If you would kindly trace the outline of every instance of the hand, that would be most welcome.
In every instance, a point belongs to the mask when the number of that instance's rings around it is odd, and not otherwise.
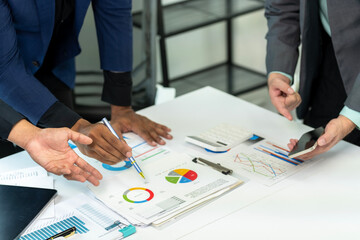
[[[290,122],[293,118],[289,112],[294,109],[301,104],[301,98],[299,94],[292,89],[289,84],[290,80],[282,74],[276,73],[271,73],[268,79],[269,93],[271,100],[272,104],[275,106],[279,113],[286,117]]]
[[[70,140],[84,144],[89,144],[93,141],[91,139],[79,133],[74,132],[67,128],[58,128],[40,129],[34,126],[25,120],[22,120],[16,124],[11,131],[8,139],[13,142],[24,148],[37,163],[48,171],[58,175],[62,175],[69,180],[76,180],[84,183],[87,180],[96,186],[99,185],[99,180],[101,180],[103,175],[81,158],[72,150],[68,144],[68,140]]]
[[[304,160],[310,159],[316,156],[329,150],[341,140],[345,137],[355,128],[355,124],[351,120],[341,115],[339,117],[330,121],[326,126],[324,134],[317,140],[318,146],[314,150],[301,156],[297,157]],[[298,140],[294,139],[290,139],[290,143],[288,145],[290,152],[294,148],[298,141]]]
[[[168,139],[172,139],[172,136],[168,133],[172,130],[163,125],[154,122],[145,117],[135,113],[130,107],[112,106],[111,122],[113,127],[117,131],[124,132],[128,132],[132,131],[137,134],[145,140],[149,145],[156,146],[157,144],[164,145],[165,141],[161,137]]]
[[[117,139],[110,131],[107,127],[100,123],[92,124],[84,119],[80,119],[72,128],[72,130],[79,132],[89,137],[93,140],[92,144],[88,145],[86,144],[76,143],[80,151],[84,154],[88,156],[96,159],[104,163],[111,165],[115,164],[131,156],[131,149],[125,142],[122,138],[120,133],[118,130],[118,134],[121,140]]]

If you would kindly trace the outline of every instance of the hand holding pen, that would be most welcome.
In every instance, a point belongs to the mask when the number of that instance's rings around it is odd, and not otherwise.
[[[126,156],[134,167],[141,177],[145,179],[145,177],[142,171],[137,163],[133,157],[127,154]],[[116,136],[121,142],[121,140],[125,142],[126,141],[120,138],[112,127],[109,121],[105,118],[103,118],[102,121],[106,127],[110,130],[113,135]]]

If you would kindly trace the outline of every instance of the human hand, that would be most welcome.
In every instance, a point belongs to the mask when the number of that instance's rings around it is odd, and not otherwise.
[[[72,150],[68,144],[68,140],[72,140],[74,142],[78,142],[82,144],[89,144],[93,141],[91,139],[79,133],[72,131],[67,128],[56,128],[40,129],[36,128],[32,133],[27,135],[28,140],[23,143],[25,143],[22,147],[26,150],[33,159],[37,163],[49,172],[59,175],[64,175],[65,178],[69,180],[74,180],[82,182],[88,181],[97,187],[102,177],[101,173],[81,158]]]
[[[272,104],[277,108],[278,112],[291,121],[293,118],[290,112],[298,106],[299,106],[301,102],[301,98],[299,94],[292,89],[289,84],[291,80],[281,74],[277,73],[270,73],[268,79],[269,93]]]
[[[112,106],[111,123],[113,127],[116,131],[123,132],[128,132],[132,131],[137,134],[141,137],[149,144],[155,147],[157,144],[164,145],[165,141],[161,137],[168,139],[172,139],[172,136],[168,133],[172,130],[163,125],[154,122],[145,117],[138,114],[133,111],[130,107]]]
[[[75,143],[83,154],[96,159],[104,163],[111,165],[115,164],[127,158],[132,156],[131,149],[122,138],[120,133],[118,134],[121,140],[117,139],[107,128],[107,127],[100,123],[92,124],[84,119],[80,119],[72,128],[72,130],[79,132],[89,137],[93,140],[92,144],[88,145],[79,143]]]
[[[296,157],[303,160],[307,160],[312,158],[331,149],[335,145],[341,140],[347,136],[355,127],[355,125],[352,121],[345,117],[339,114],[339,117],[330,121],[326,126],[324,134],[317,140],[317,147],[312,151],[303,155]],[[298,141],[297,139],[290,139],[290,143],[288,145],[290,151],[295,147]]]

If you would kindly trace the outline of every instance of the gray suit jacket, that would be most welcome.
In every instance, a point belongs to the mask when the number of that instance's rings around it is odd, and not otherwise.
[[[298,118],[303,118],[308,110],[312,83],[317,74],[317,70],[321,60],[320,56],[321,28],[321,24],[319,16],[319,7],[318,0],[266,0],[265,15],[268,21],[267,48],[266,64],[268,73],[272,71],[281,71],[288,74],[293,75],[295,70],[298,58],[298,47],[301,42],[302,45],[300,79],[300,88],[299,92],[303,100],[301,105],[297,109]],[[351,109],[360,112],[360,0],[327,0],[328,4],[328,9],[329,21],[334,49],[339,68],[347,95],[348,95],[345,105]]]

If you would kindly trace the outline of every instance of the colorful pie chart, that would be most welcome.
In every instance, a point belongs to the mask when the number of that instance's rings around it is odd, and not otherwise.
[[[194,181],[197,177],[198,176],[196,172],[188,169],[176,169],[172,171],[165,177],[167,181],[174,184],[183,183],[188,183]]]
[[[123,197],[127,202],[134,203],[144,203],[149,201],[154,197],[154,193],[149,189],[140,187],[136,187],[127,190],[123,193]]]

